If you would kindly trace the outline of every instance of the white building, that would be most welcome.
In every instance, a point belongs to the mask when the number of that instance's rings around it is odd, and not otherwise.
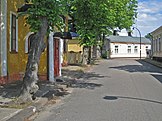
[[[140,57],[140,45],[141,47],[141,58],[145,58],[149,55],[147,55],[147,50],[148,52],[151,48],[151,41],[149,39],[142,37],[141,38],[141,44],[140,41],[140,37],[124,36],[116,36],[113,35],[106,37],[105,47],[108,52],[109,57],[111,58],[115,58],[120,57],[120,58],[125,57],[137,58]]]
[[[152,32],[151,31],[152,39],[152,55],[153,59],[158,61],[162,61],[162,26],[161,26],[155,30]]]

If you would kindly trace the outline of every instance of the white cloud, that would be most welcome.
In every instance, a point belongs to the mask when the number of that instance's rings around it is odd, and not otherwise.
[[[160,16],[161,15],[156,14],[154,15],[150,15],[145,13],[141,13],[140,15],[139,13],[137,20],[142,22],[145,21],[145,22],[152,21],[158,21]]]
[[[162,1],[160,0],[139,0],[138,7],[138,13],[137,18],[135,23],[137,23],[133,26],[136,26],[140,31],[142,35],[143,36],[144,36],[149,33],[153,31],[157,28],[161,26],[162,26]],[[123,29],[122,34],[123,35],[127,35],[127,33],[124,34],[125,31]],[[137,33],[139,32],[135,32],[133,33]],[[137,35],[138,37],[138,34],[134,34]]]
[[[142,34],[142,36],[144,36],[150,32],[151,32],[157,28],[162,25],[162,11],[161,7],[162,5],[162,1],[152,0],[146,0],[148,1],[144,1],[140,2],[139,0],[138,9],[138,13],[136,25],[140,30]]]
[[[148,0],[146,1],[142,1],[140,2],[139,0],[138,9],[139,14],[140,13],[144,12],[145,13],[159,13],[157,12],[161,11],[161,9],[162,1],[152,0]]]

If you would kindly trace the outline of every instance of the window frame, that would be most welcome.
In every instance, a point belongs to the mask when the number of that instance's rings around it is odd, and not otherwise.
[[[127,47],[127,53],[131,54],[131,46],[129,44]],[[130,48],[129,49],[129,47],[130,47]]]
[[[134,53],[138,53],[138,46],[134,46]]]
[[[10,14],[10,52],[17,53],[18,51],[18,23],[17,14],[11,11]],[[13,35],[13,31],[14,33],[14,38]],[[14,24],[16,25],[13,25]]]
[[[119,46],[117,45],[114,46],[115,50],[114,48],[115,51],[115,54],[119,53]]]
[[[25,53],[28,54],[30,49],[30,43],[31,45],[30,39],[34,34],[34,32],[30,32],[26,35],[25,40]]]

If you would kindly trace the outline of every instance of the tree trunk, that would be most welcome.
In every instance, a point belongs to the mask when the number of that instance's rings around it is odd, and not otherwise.
[[[36,93],[39,88],[37,84],[38,80],[39,80],[38,77],[37,72],[38,74],[38,69],[39,65],[40,57],[46,46],[44,41],[47,31],[48,26],[47,19],[44,17],[42,17],[41,20],[42,24],[38,32],[31,38],[30,43],[31,41],[30,49],[28,57],[28,62],[27,62],[25,75],[23,79],[23,85],[20,94],[19,99],[23,102],[25,102],[33,99],[34,94]]]
[[[93,45],[93,54],[92,57],[94,61],[97,57],[97,45],[95,45],[97,44]]]
[[[105,44],[105,35],[104,32],[101,40],[102,40],[102,47],[101,50],[102,48],[101,52],[102,56],[105,56],[106,49]]]
[[[88,49],[88,64],[91,64],[91,54],[92,56],[91,51],[91,46],[89,46]]]
[[[83,54],[82,61],[82,65],[87,65],[88,55],[88,50],[87,46],[84,46],[83,49]]]
[[[100,41],[102,42],[102,45],[100,45],[101,57],[103,53],[103,41],[100,33],[99,36],[98,36]]]

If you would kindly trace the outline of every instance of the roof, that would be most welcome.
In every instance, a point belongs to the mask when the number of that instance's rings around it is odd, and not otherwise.
[[[18,8],[17,12],[25,12],[30,8],[34,5],[33,4],[27,3],[23,4],[20,8]]]
[[[117,36],[111,35],[107,37],[105,37],[109,40],[111,41],[109,42],[116,42],[129,43],[140,43],[140,37],[124,36]],[[151,44],[151,41],[148,39],[144,37],[141,37],[141,43],[146,44]]]
[[[162,31],[162,26],[159,27],[150,33],[153,34],[159,31]]]
[[[80,36],[76,33],[74,32],[55,32],[53,36],[53,37],[57,38],[58,36],[58,38],[67,39],[72,39]]]

